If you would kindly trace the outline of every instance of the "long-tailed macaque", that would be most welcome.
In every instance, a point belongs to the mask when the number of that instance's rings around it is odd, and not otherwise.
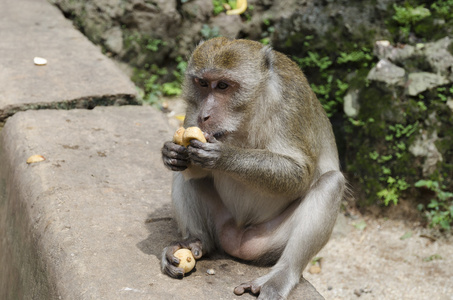
[[[183,271],[177,267],[179,260],[172,254],[181,247],[190,249],[196,259],[217,249],[237,258],[266,265],[275,264],[267,275],[239,285],[233,291],[238,295],[248,292],[259,295],[257,299],[285,299],[301,278],[303,270],[312,258],[328,241],[337,216],[345,188],[345,180],[339,169],[339,159],[331,125],[323,109],[298,66],[283,54],[254,41],[217,38],[202,43],[195,49],[189,62],[183,87],[183,94],[187,104],[184,127],[197,126],[205,133],[207,144],[193,139],[187,148],[167,141],[162,148],[163,163],[171,170],[175,171],[172,189],[172,196],[176,218],[184,239],[165,248],[162,257],[162,271],[172,277],[183,277]]]

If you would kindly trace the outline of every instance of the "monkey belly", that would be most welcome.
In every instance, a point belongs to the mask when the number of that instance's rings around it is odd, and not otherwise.
[[[300,198],[297,194],[292,197],[287,197],[280,195],[267,193],[249,186],[228,176],[217,176],[213,173],[214,185],[220,199],[223,204],[231,214],[236,224],[241,227],[246,225],[261,224],[278,217],[294,200]]]
[[[238,224],[228,211],[223,212],[223,216],[229,215],[229,217],[216,219],[222,223],[216,223],[217,232],[221,246],[226,253],[237,258],[245,260],[258,260],[269,261],[269,259],[262,257],[268,253],[274,253],[285,245],[288,239],[288,235],[279,235],[277,230],[293,213],[301,201],[294,201],[291,205],[278,215],[272,219],[259,224],[244,226],[238,226]]]

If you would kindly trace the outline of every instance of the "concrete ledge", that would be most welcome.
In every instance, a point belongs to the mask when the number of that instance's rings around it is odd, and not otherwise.
[[[171,138],[173,130],[168,128],[167,122],[161,113],[149,107],[124,106],[120,107],[98,107],[92,110],[57,111],[53,110],[20,112],[10,118],[0,134],[0,263],[2,267],[0,274],[0,299],[225,299],[234,299],[233,288],[238,284],[267,273],[268,269],[242,264],[225,257],[218,256],[198,261],[196,272],[181,280],[174,280],[160,273],[160,255],[163,248],[178,237],[170,206],[170,194],[171,172],[164,169],[161,159],[160,149],[164,141]],[[292,295],[292,299],[304,299],[305,293],[320,296],[306,280]],[[26,164],[28,156],[42,154],[47,160],[32,164]],[[207,268],[216,269],[216,275],[206,275]],[[253,299],[252,295],[244,295],[236,299]]]
[[[66,20],[59,10],[44,0],[0,0],[0,82],[2,86],[0,90],[0,123],[18,111],[30,109],[55,108],[92,108],[98,105],[108,105],[137,104],[135,87],[125,75],[89,41],[78,31],[74,29],[70,21]],[[34,65],[33,58],[37,56],[45,58],[49,61],[45,66]]]
[[[158,232],[152,246],[146,246],[150,233],[145,223],[155,214],[167,217],[161,221],[167,225],[166,231],[175,234],[174,226],[169,226],[170,218],[169,206],[170,172],[165,171],[160,160],[160,148],[164,139],[172,134],[166,130],[166,120],[156,111],[148,107],[125,107],[121,108],[97,108],[91,111],[82,110],[64,111],[29,111],[19,113],[9,119],[1,133],[1,155],[0,168],[2,174],[0,216],[1,256],[0,299],[48,299],[60,297],[64,299],[138,299],[136,293],[147,289],[155,276],[160,277],[158,259],[150,259],[150,254],[158,255],[169,236],[164,232]],[[43,162],[27,165],[26,158],[34,154],[41,154],[47,159]],[[154,293],[151,289],[145,294]]]
[[[160,150],[164,141],[171,139],[173,132],[164,116],[154,108],[138,106],[99,107],[103,105],[137,104],[135,88],[126,76],[63,17],[59,11],[44,0],[0,0],[0,124],[6,123],[0,134],[0,299],[255,299],[249,295],[234,297],[233,287],[267,273],[268,269],[246,265],[219,255],[199,260],[196,271],[182,280],[171,279],[160,272],[160,257],[162,249],[172,241],[179,239],[170,204],[171,172],[163,168]],[[322,298],[306,280],[292,294],[291,299],[318,299]],[[26,164],[27,157],[36,154],[44,156],[46,160],[38,163]],[[49,62],[44,67],[32,64],[35,56],[45,57]],[[216,269],[216,275],[206,275],[206,269]]]

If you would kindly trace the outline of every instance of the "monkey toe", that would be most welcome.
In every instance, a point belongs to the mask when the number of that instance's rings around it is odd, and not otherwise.
[[[244,294],[250,287],[247,283],[244,283],[234,288],[234,293],[239,296],[240,295]]]
[[[248,283],[243,283],[236,287],[235,286],[234,292],[237,296],[244,294],[245,292],[249,292],[253,294],[257,294],[261,292],[260,291],[261,287],[252,283],[253,282],[246,282]]]
[[[245,290],[245,287],[242,285],[235,287],[234,290],[234,294],[239,295],[237,296],[244,294]]]

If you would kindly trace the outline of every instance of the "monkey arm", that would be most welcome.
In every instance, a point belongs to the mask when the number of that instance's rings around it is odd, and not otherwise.
[[[212,138],[209,143],[203,143],[193,140],[188,148],[189,157],[192,163],[206,169],[221,170],[227,173],[231,176],[256,188],[277,194],[281,194],[290,196],[303,194],[309,187],[310,182],[312,182],[314,173],[314,161],[307,156],[301,156],[302,158],[297,160],[289,156],[276,153],[263,149],[245,149],[224,144],[219,142]]]
[[[228,147],[221,159],[219,163],[221,169],[226,170],[234,177],[244,182],[248,182],[260,189],[268,190],[277,194],[292,195],[304,193],[308,189],[313,177],[313,165],[306,161],[297,161],[291,157],[271,152],[267,150],[232,148]],[[250,160],[243,160],[247,156]]]

